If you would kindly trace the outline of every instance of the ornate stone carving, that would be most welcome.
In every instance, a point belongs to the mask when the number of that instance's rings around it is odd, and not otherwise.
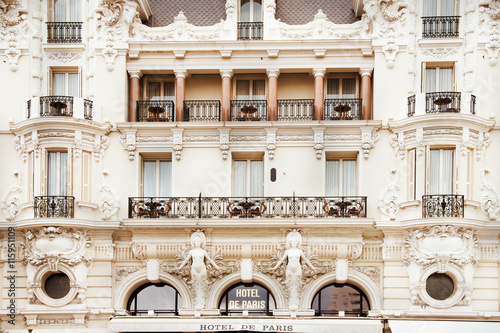
[[[382,214],[386,215],[392,220],[394,220],[399,210],[399,173],[396,169],[392,169],[390,173],[394,174],[394,178],[387,188],[383,192],[379,200],[378,207]]]
[[[115,268],[115,279],[116,281],[120,281],[122,280],[130,274],[138,271],[144,267],[138,266],[128,266],[124,267],[120,266]]]
[[[267,131],[266,129],[267,135],[267,144],[266,148],[268,151],[268,153],[269,159],[273,160],[274,158],[275,151],[276,147],[276,129],[268,129]]]
[[[111,188],[107,183],[105,179],[109,172],[107,170],[103,170],[101,177],[101,185],[99,189],[100,196],[99,197],[99,209],[101,213],[101,218],[104,220],[109,220],[112,216],[116,214],[119,208],[119,197]]]
[[[128,132],[119,136],[119,139],[125,150],[127,150],[129,155],[129,160],[132,161],[135,159],[136,139],[136,133],[134,132]]]
[[[229,148],[230,148],[229,143],[229,130],[223,129],[219,129],[220,137],[220,145],[219,147],[222,153],[222,156],[223,160],[227,160],[228,156]]]
[[[18,60],[21,55],[21,50],[18,49],[17,43],[28,36],[28,32],[27,15],[20,10],[20,2],[9,2],[2,0],[0,0],[0,42],[5,39],[8,41],[8,49],[5,50],[5,54],[8,59],[11,71],[14,72],[18,70]]]
[[[369,156],[370,149],[374,147],[376,142],[380,137],[379,133],[375,132],[368,131],[364,131],[363,133],[362,131],[362,143],[361,147],[363,150],[363,156],[366,160]]]
[[[399,19],[406,13],[405,6],[398,0],[378,0],[378,4],[382,13],[383,17],[388,21],[394,21]]]
[[[481,191],[481,197],[480,201],[481,205],[481,210],[488,216],[490,220],[496,220],[497,215],[500,211],[500,195],[486,179],[486,175],[489,171],[484,168],[481,179],[482,180],[480,189]]]
[[[391,144],[394,148],[395,152],[395,154],[400,160],[404,160],[406,151],[404,144],[404,138],[403,134],[397,135],[399,134],[390,134],[389,139]]]
[[[487,133],[480,133],[477,141],[476,148],[476,160],[478,160],[479,161],[484,154],[486,149],[486,147],[488,147],[492,140],[492,138],[491,134],[486,132]]]
[[[91,237],[84,231],[71,228],[59,227],[44,227],[42,228],[36,228],[25,232],[25,243],[21,245],[24,249],[23,254],[23,262],[35,266],[40,266],[44,264],[48,264],[51,271],[58,271],[58,267],[59,263],[63,263],[69,266],[74,266],[81,263],[85,263],[88,267],[92,261],[90,249],[92,242]]]
[[[173,148],[172,146],[175,156],[176,160],[180,160],[181,159],[183,146],[182,143],[183,139],[182,135],[182,131],[180,132],[174,132],[173,137]]]
[[[23,136],[17,136],[13,138],[13,142],[16,150],[18,152],[18,156],[24,161],[22,162],[26,162],[27,158],[27,146],[25,142],[25,137]]]
[[[109,137],[105,135],[96,135],[93,149],[93,153],[95,161],[95,162],[99,162],[102,156],[104,151],[106,150],[110,143]]]
[[[71,62],[77,60],[81,58],[82,54],[81,52],[75,53],[66,52],[63,52],[59,53],[47,53],[47,56],[49,59],[65,63]]]
[[[422,51],[423,54],[438,58],[444,58],[454,54],[458,52],[459,48],[437,48],[429,49],[423,48]]]
[[[14,220],[20,209],[21,203],[21,197],[22,191],[21,187],[22,179],[20,172],[15,169],[14,174],[17,179],[16,182],[10,189],[4,197],[3,201],[2,201],[0,206],[4,214],[5,219],[8,221]]]
[[[352,266],[352,268],[363,274],[367,276],[373,281],[377,284],[379,284],[380,283],[381,271],[380,267],[372,266]]]
[[[316,158],[321,160],[323,151],[324,145],[324,129],[314,129],[314,148],[316,152]]]
[[[499,24],[498,20],[500,19],[500,0],[490,0],[489,2],[479,7],[479,21],[483,26],[483,34],[489,37],[489,42],[485,46],[488,53],[489,58],[488,62],[491,66],[495,66],[497,63],[498,56],[500,49],[500,42],[499,44],[500,37]]]

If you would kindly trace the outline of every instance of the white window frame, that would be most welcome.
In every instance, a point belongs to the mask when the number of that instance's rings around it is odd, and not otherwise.
[[[82,88],[81,77],[82,79],[81,71],[81,67],[50,67],[48,75],[49,80],[48,83],[48,96],[66,96],[81,97],[82,93],[81,88]],[[54,82],[55,82],[54,77],[55,74],[65,74],[64,85],[64,93],[63,95],[55,93]],[[78,75],[77,81],[78,81],[77,93],[74,95],[69,94],[69,74]]]
[[[329,197],[344,196],[357,196],[358,192],[358,184],[359,164],[356,157],[329,157],[326,159],[325,170],[325,196]],[[344,165],[345,161],[354,161],[355,163],[354,188],[350,189],[352,193],[344,193],[344,181],[345,183],[344,174]],[[338,194],[333,194],[334,190],[330,189],[327,181],[328,175],[328,164],[332,161],[339,161],[338,182]]]
[[[51,196],[72,196],[72,188],[71,184],[72,174],[72,157],[71,150],[48,150],[46,154],[45,190],[46,195]],[[66,179],[65,190],[61,191],[61,174],[63,165],[61,160],[62,154],[66,154]],[[55,156],[55,160],[56,166],[54,175],[51,174],[51,155]],[[55,193],[52,193],[51,188],[52,183],[54,177],[55,179]]]
[[[455,63],[440,64],[436,64],[423,62],[422,65],[422,76],[421,89],[423,93],[440,92],[440,69],[452,69],[452,87],[451,91],[454,92],[457,90],[456,77],[456,72]],[[426,82],[426,73],[427,69],[436,69],[436,80],[435,84],[436,88],[436,91],[427,91]]]
[[[417,174],[416,165],[416,148],[408,150],[407,167],[407,200],[410,201],[416,200],[417,196],[416,195],[416,172]]]
[[[457,160],[457,152],[455,147],[427,147],[426,158],[426,195],[454,195],[457,191],[457,169],[458,165]],[[443,189],[444,165],[444,160],[443,153],[445,151],[453,151],[451,170],[451,193],[444,193],[447,192]],[[430,173],[432,172],[431,167],[431,151],[439,151],[439,172],[438,170],[439,177],[437,193],[431,193],[431,187],[430,180],[431,176]]]

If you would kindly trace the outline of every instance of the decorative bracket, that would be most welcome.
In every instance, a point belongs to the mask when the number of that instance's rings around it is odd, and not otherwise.
[[[375,131],[370,130],[368,131],[362,131],[362,144],[361,148],[363,149],[363,156],[366,160],[369,156],[370,149],[374,147],[376,142],[380,137],[379,133]]]
[[[275,128],[268,128],[270,129],[266,129],[267,135],[267,145],[266,147],[268,151],[268,155],[270,160],[273,160],[274,158],[275,151],[276,147],[276,135],[277,129]]]
[[[230,148],[229,143],[229,137],[230,129],[219,129],[220,137],[220,147],[219,147],[222,153],[222,156],[223,160],[227,160],[228,156],[229,148]]]
[[[399,174],[396,169],[392,169],[390,174],[394,174],[394,178],[392,181],[382,194],[379,200],[378,207],[382,214],[388,216],[391,220],[395,220],[397,214],[399,210]]]
[[[108,170],[103,170],[101,177],[101,185],[99,190],[100,194],[99,203],[99,209],[101,213],[101,217],[103,220],[107,220],[111,218],[118,211],[119,207],[119,199],[115,192],[111,188],[106,182],[105,177],[109,174]]]
[[[132,130],[134,131],[128,131],[120,136],[119,139],[125,150],[127,150],[129,154],[129,160],[132,161],[135,159],[136,141],[136,130]]]
[[[322,154],[324,146],[324,132],[325,128],[315,128],[314,130],[313,128],[314,134],[314,148],[316,152],[316,157],[319,161],[322,158]]]
[[[486,173],[490,173],[488,169],[484,169],[482,176],[482,181],[480,189],[482,193],[480,201],[481,203],[481,209],[483,213],[487,214],[490,220],[496,220],[497,215],[500,211],[500,196],[498,192],[493,188],[493,186],[486,181]]]
[[[183,138],[182,137],[183,129],[172,129],[173,137],[173,148],[176,160],[180,160],[181,158],[183,146],[182,147],[182,142]]]
[[[22,179],[20,172],[15,169],[14,174],[17,179],[16,182],[7,193],[4,198],[0,205],[3,212],[6,220],[10,221],[14,220],[20,209],[21,203],[21,195],[22,191],[21,187]]]

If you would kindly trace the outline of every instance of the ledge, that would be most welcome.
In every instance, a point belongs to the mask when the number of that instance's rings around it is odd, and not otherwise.
[[[35,227],[58,226],[92,229],[97,229],[101,230],[108,229],[117,229],[121,226],[119,221],[99,221],[81,220],[69,218],[39,218],[35,219],[29,219],[13,222],[9,224],[17,229],[29,229]],[[0,224],[0,229],[7,228],[7,225],[4,226]]]

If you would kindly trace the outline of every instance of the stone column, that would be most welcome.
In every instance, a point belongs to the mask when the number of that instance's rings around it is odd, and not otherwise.
[[[231,98],[232,78],[233,74],[232,70],[219,70],[222,78],[222,87],[221,110],[221,121],[230,121]]]
[[[372,68],[364,68],[360,69],[361,81],[361,87],[362,109],[362,120],[371,120],[371,78]]]
[[[129,71],[130,78],[129,95],[129,117],[128,122],[137,122],[137,111],[136,103],[140,98],[140,78],[143,74],[139,71]]]
[[[187,74],[187,71],[175,71],[176,82],[175,83],[176,88],[175,97],[175,121],[180,122],[184,120],[184,111],[185,89],[185,82]]]
[[[267,70],[268,82],[268,98],[267,113],[268,111],[267,119],[270,121],[278,121],[277,100],[278,78],[279,74],[279,70],[274,69],[272,70]]]
[[[314,115],[313,120],[323,120],[324,110],[324,78],[326,71],[325,69],[313,69],[314,79],[315,77],[314,94]]]

